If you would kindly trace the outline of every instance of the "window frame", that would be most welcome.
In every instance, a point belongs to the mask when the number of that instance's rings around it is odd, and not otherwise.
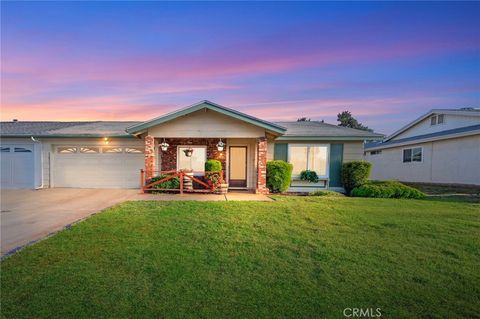
[[[430,126],[435,126],[439,123],[437,123],[437,119],[438,119],[436,114],[434,115],[432,115],[430,119]]]
[[[179,157],[180,148],[201,148],[205,149],[205,156],[204,165],[208,158],[208,152],[207,145],[177,145],[176,162],[176,170],[179,171],[179,167],[180,155]],[[205,168],[203,164],[203,170],[201,171],[195,171],[194,169],[194,176],[203,176],[205,173]]]
[[[419,164],[423,163],[424,159],[424,151],[423,146],[415,146],[417,147],[412,147],[402,148],[401,153],[401,158],[402,164],[406,164],[419,163]],[[421,151],[421,160],[419,161],[413,161],[413,150],[419,148]],[[411,150],[411,160],[407,162],[404,161],[404,151],[406,150]]]
[[[291,163],[291,148],[296,146],[299,147],[307,147],[307,165],[308,166],[301,170],[305,170],[308,169],[309,165],[310,155],[310,148],[313,147],[326,147],[327,152],[326,153],[326,166],[325,175],[321,175],[317,173],[318,177],[323,180],[327,180],[329,179],[330,157],[330,144],[307,143],[306,143],[289,143],[288,146],[288,162]],[[292,179],[294,178],[298,179],[301,175],[294,175],[292,172]]]

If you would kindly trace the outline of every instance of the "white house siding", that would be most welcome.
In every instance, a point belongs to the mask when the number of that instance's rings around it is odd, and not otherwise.
[[[383,149],[381,154],[373,155],[367,152],[365,159],[373,164],[371,178],[377,180],[397,180],[409,182],[437,183],[460,184],[471,184],[480,185],[480,135],[416,144],[392,148]],[[403,148],[423,147],[423,161],[420,163],[402,163],[402,156]]]
[[[201,138],[216,137],[220,138],[224,137],[235,138],[255,138],[265,136],[265,130],[257,126],[236,119],[211,110],[200,110],[195,112],[178,118],[165,123],[160,124],[148,129],[148,134],[155,137],[176,138]]]
[[[395,140],[415,136],[433,133],[452,129],[480,124],[480,116],[469,116],[463,115],[445,114],[444,120],[444,124],[435,125],[431,126],[431,116],[428,117],[394,138],[391,140]]]

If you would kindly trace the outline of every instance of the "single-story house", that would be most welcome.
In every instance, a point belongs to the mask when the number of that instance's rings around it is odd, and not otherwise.
[[[340,167],[343,161],[362,159],[364,140],[381,139],[382,135],[319,122],[269,122],[208,101],[202,101],[186,108],[143,122],[107,121],[73,122],[34,122],[14,121],[1,123],[1,188],[37,188],[60,187],[93,188],[140,188],[140,170],[144,168],[147,178],[157,175],[161,171],[191,169],[201,176],[206,159],[219,159],[223,165],[226,181],[231,189],[245,189],[263,193],[267,192],[266,183],[266,161],[272,159],[279,159],[291,162],[294,166],[291,190],[301,191],[322,188],[341,189]],[[322,179],[316,184],[307,184],[297,180],[300,172],[306,169],[315,170]],[[186,148],[194,149],[191,157],[186,156]]]
[[[433,109],[400,129],[381,142],[368,143],[365,148],[365,159],[373,164],[371,178],[381,180],[396,180],[408,182],[434,183],[441,184],[465,184],[480,185],[480,109],[470,108],[463,108],[459,109]]]

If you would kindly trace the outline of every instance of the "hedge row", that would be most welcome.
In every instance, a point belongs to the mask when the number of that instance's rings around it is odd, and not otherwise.
[[[423,199],[426,195],[422,192],[414,188],[405,185],[399,182],[395,181],[371,181],[363,185],[355,188],[351,191],[350,195],[353,197],[365,197],[388,198],[398,198],[419,199]]]

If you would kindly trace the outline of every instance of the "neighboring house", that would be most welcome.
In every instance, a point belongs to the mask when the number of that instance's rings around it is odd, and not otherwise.
[[[81,122],[29,122],[17,121],[1,123],[1,188],[37,188],[60,187],[99,188],[140,188],[140,170],[145,169],[147,177],[155,176],[160,171],[191,169],[201,176],[206,159],[217,159],[222,162],[225,172],[225,176],[230,188],[254,190],[260,193],[266,193],[266,161],[272,159],[287,160],[293,164],[295,180],[303,169],[316,170],[322,180],[312,186],[294,180],[291,190],[300,190],[322,188],[341,188],[340,171],[342,162],[363,158],[363,141],[380,139],[383,135],[317,122],[268,122],[208,101],[203,101],[191,106],[145,122],[113,122],[109,121]],[[193,148],[193,157],[185,157],[185,148]],[[216,146],[220,140],[227,144],[221,152]],[[165,151],[160,149],[163,142],[169,144]]]
[[[448,184],[467,184],[480,185],[480,109],[468,108],[460,109],[434,109],[387,137],[383,142],[367,144],[365,148],[365,159],[373,164],[371,179],[388,180],[392,179],[409,182],[414,182]]]

